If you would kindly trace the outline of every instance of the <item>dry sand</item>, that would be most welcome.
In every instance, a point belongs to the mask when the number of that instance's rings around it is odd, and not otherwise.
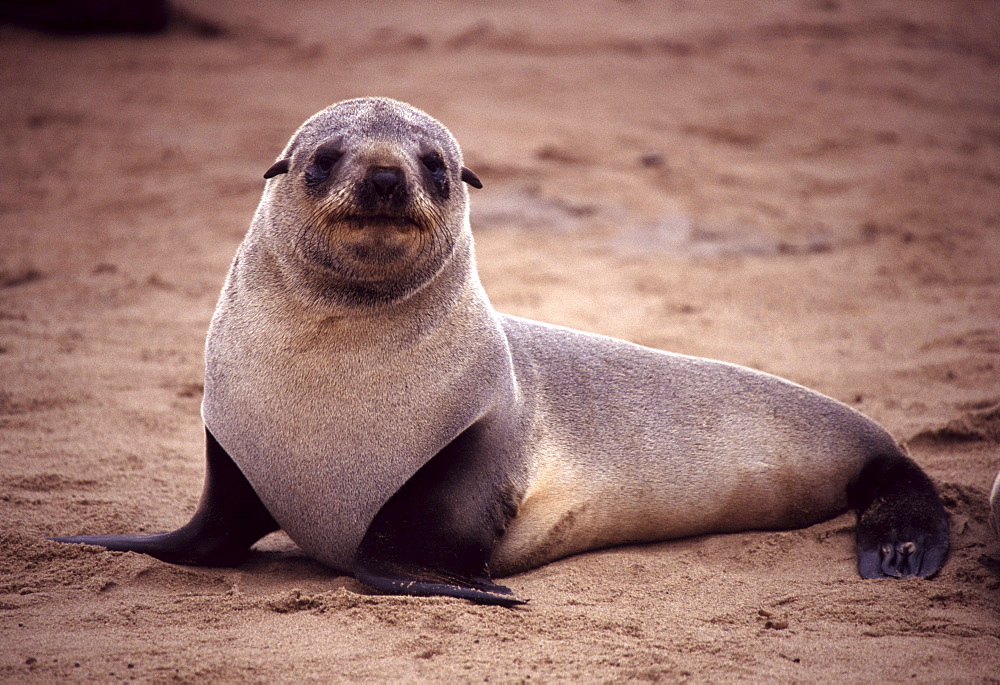
[[[1000,455],[1000,3],[982,1],[646,1],[373,3],[186,1],[183,6],[226,29],[213,40],[182,28],[154,38],[111,37],[59,40],[9,28],[0,32],[3,175],[0,204],[0,680],[453,681],[996,681],[1000,675],[1000,543],[988,531],[986,498]],[[300,121],[334,100],[375,93],[401,98],[429,111],[450,126],[486,187],[472,196],[481,277],[497,309],[685,353],[715,357],[777,373],[850,403],[889,427],[940,485],[952,518],[954,553],[934,581],[861,581],[853,568],[853,515],[798,531],[734,534],[607,550],[567,559],[505,581],[531,604],[513,611],[449,599],[380,597],[303,557],[280,532],[264,540],[248,563],[231,570],[176,567],[142,556],[46,542],[46,535],[170,529],[184,522],[198,501],[203,468],[199,411],[204,333],[226,270],[258,200],[264,172]]]

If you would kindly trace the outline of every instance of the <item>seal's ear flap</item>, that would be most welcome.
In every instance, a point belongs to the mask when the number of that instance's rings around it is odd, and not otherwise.
[[[264,174],[263,179],[269,179],[275,176],[287,173],[289,171],[290,159],[283,159],[273,164]]]
[[[473,187],[479,189],[483,187],[482,183],[475,173],[463,166],[461,172],[461,180]]]

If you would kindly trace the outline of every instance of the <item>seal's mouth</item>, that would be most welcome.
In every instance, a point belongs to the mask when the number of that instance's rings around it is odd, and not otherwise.
[[[409,230],[420,229],[421,225],[411,217],[405,216],[385,214],[351,214],[342,218],[342,221],[354,228],[361,230],[368,228],[381,228],[403,230]]]
[[[421,224],[411,217],[392,214],[349,214],[339,220],[353,230],[362,231],[374,229],[381,230],[399,231],[405,233],[421,230]]]

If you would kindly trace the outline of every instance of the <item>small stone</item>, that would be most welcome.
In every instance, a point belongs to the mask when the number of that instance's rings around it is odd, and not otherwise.
[[[644,167],[651,168],[661,168],[666,166],[666,159],[661,153],[651,152],[643,154],[640,158],[640,162]]]

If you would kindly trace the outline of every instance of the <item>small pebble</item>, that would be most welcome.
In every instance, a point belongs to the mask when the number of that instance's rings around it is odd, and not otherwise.
[[[651,168],[660,168],[665,166],[666,162],[665,157],[659,153],[651,152],[642,155],[639,160],[643,166]]]

